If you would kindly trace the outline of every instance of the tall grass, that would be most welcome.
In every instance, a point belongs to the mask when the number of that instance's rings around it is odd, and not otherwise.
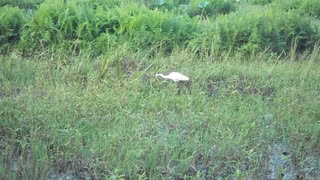
[[[2,53],[0,62],[0,179],[196,179],[275,179],[285,175],[289,166],[294,177],[305,179],[319,179],[319,164],[320,132],[319,127],[320,107],[319,24],[315,10],[304,11],[299,1],[252,1],[242,2],[213,0],[207,1],[147,1],[129,0],[125,1],[109,0],[47,0],[39,4],[35,3],[32,11],[6,6],[0,8],[1,43]],[[155,78],[156,73],[168,73],[178,71],[190,77],[191,81],[188,88],[181,88],[171,81]],[[273,169],[275,148],[279,144],[283,145],[285,150],[278,151],[283,159]],[[297,2],[299,6],[289,9],[284,6]]]
[[[18,176],[24,179],[38,179],[57,176],[72,175],[76,177],[114,178],[119,177],[132,179],[143,178],[184,178],[188,177],[219,178],[258,178],[268,173],[266,163],[273,143],[280,141],[289,144],[291,156],[299,162],[295,165],[299,170],[299,176],[316,178],[309,168],[316,168],[316,163],[309,167],[317,158],[316,153],[319,146],[319,129],[317,125],[319,104],[319,86],[318,67],[319,58],[313,54],[305,55],[305,61],[288,63],[277,61],[263,62],[270,57],[266,54],[250,58],[263,60],[248,60],[252,63],[241,63],[241,59],[235,59],[231,56],[222,63],[212,63],[210,58],[201,61],[187,51],[178,50],[168,57],[160,54],[152,58],[143,58],[143,54],[131,56],[131,62],[136,64],[138,68],[126,68],[128,64],[120,62],[120,71],[124,75],[118,75],[118,65],[115,60],[118,56],[94,59],[86,55],[71,57],[65,57],[56,54],[45,61],[40,59],[36,61],[24,58],[16,54],[1,58],[1,92],[2,145],[2,166],[8,173],[3,177]],[[192,78],[191,93],[176,94],[176,85],[153,78],[155,73],[168,71],[178,69]],[[106,58],[110,61],[97,67],[109,67],[101,78],[99,69],[94,68]],[[117,52],[121,58],[129,53],[122,48],[123,52]]]

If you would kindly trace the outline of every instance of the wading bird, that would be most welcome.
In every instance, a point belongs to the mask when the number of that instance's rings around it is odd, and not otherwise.
[[[178,92],[176,93],[181,94],[181,89],[187,88],[185,89],[188,90],[190,93],[190,87],[191,83],[190,78],[178,72],[171,72],[171,73],[167,75],[159,74],[161,73],[157,74],[156,73],[156,77],[160,77],[159,76],[165,79],[168,79],[173,81],[177,83],[178,91]]]
[[[174,82],[189,81],[189,77],[186,76],[178,72],[171,72],[171,73],[167,75],[159,74],[161,73],[157,74],[156,73],[156,77],[160,77],[159,76],[165,79],[169,79],[174,81]]]

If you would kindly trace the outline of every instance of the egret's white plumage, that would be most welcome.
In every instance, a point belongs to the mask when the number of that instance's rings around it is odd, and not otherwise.
[[[171,72],[170,74],[166,75],[160,74],[162,73],[156,74],[156,77],[160,77],[159,76],[165,79],[169,79],[174,81],[177,82],[185,81],[189,81],[189,77],[186,76],[178,72]]]

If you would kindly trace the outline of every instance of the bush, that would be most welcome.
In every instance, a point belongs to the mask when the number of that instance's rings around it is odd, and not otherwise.
[[[316,0],[305,0],[301,2],[303,3],[302,4],[301,9],[308,14],[312,16],[314,16],[318,18],[320,18],[320,1]]]
[[[118,19],[120,26],[119,33],[126,38],[137,48],[149,48],[154,45],[161,45],[170,51],[174,48],[175,44],[183,45],[188,40],[192,38],[194,32],[196,32],[198,28],[198,23],[199,19],[197,17],[191,18],[186,15],[177,15],[172,12],[164,12],[157,10],[151,10],[144,7],[137,7],[137,5],[132,4],[127,7],[125,6],[117,9],[115,15]]]
[[[158,9],[166,11],[174,11],[180,13],[186,13],[191,17],[198,16],[196,15],[209,16],[215,16],[219,14],[225,14],[235,10],[235,6],[232,0],[140,0],[142,1],[136,0],[139,2],[141,2],[151,9]]]
[[[210,0],[206,1],[194,0],[181,0],[177,1],[169,0],[162,1],[130,0],[124,2],[115,0],[47,0],[39,6],[31,21],[27,24],[22,32],[20,46],[24,51],[37,50],[54,46],[77,52],[83,49],[90,49],[99,54],[109,48],[113,48],[120,44],[127,44],[133,50],[138,51],[148,49],[152,46],[170,52],[178,45],[182,48],[190,43],[190,47],[206,51],[212,49],[226,51],[232,50],[252,53],[268,49],[273,52],[279,53],[288,50],[295,42],[297,46],[297,50],[302,51],[310,47],[319,40],[319,33],[317,27],[307,14],[316,16],[316,12],[313,0],[302,1],[298,0],[292,0],[285,11],[283,6],[290,1],[276,1],[266,8],[261,6],[237,6],[244,9],[229,13],[235,9],[235,0]],[[10,35],[2,33],[2,38],[13,39],[20,39],[15,35]],[[199,15],[210,17],[204,21],[200,21]],[[255,0],[256,3],[269,1]],[[153,7],[152,3],[158,5]],[[208,27],[203,26],[207,23]]]
[[[5,51],[6,47],[11,44],[16,43],[20,38],[20,33],[22,28],[25,24],[27,20],[26,16],[28,15],[23,11],[17,7],[7,6],[5,6],[0,8],[0,44],[1,48],[0,50],[1,52]]]
[[[244,11],[240,11],[227,15],[218,17],[214,26],[210,27],[191,42],[191,46],[195,47],[199,46],[200,48],[205,50],[208,47],[212,47],[221,51],[226,51],[231,50],[242,51],[248,53],[253,53],[267,49],[270,51],[278,53],[289,50],[293,43],[296,43],[298,51],[302,51],[308,48],[312,48],[315,43],[319,41],[319,34],[318,27],[312,23],[308,17],[302,16],[298,12],[293,10],[286,12],[277,10],[247,9]]]
[[[147,7],[151,9],[171,10],[175,10],[176,9],[180,6],[188,3],[188,0],[137,0],[137,2],[142,3]]]
[[[191,39],[193,34],[197,29],[198,19],[189,17],[185,15],[177,15],[172,12],[164,12],[157,10],[151,10],[143,6],[139,6],[135,3],[122,5],[118,7],[107,9],[102,6],[88,5],[77,3],[79,1],[72,1],[65,3],[61,0],[49,0],[42,4],[23,34],[21,45],[25,48],[39,49],[41,47],[45,47],[64,44],[73,50],[75,45],[79,48],[84,48],[93,47],[99,54],[107,48],[118,42],[124,43],[129,42],[135,50],[147,48],[151,48],[149,46],[162,44],[165,49],[172,50],[175,44],[184,44],[186,40]]]
[[[21,8],[27,9],[31,9],[35,8],[43,2],[46,0],[1,0],[0,5],[1,6],[9,5],[13,6],[17,6]]]
[[[188,7],[187,8],[187,13],[192,17],[197,15],[210,16],[216,16],[220,14],[226,14],[231,12],[235,10],[235,6],[233,2],[229,0],[230,1],[222,0],[206,0],[208,1],[202,0],[191,0]]]
[[[275,0],[247,0],[248,3],[258,5],[266,5],[271,3]]]
[[[301,11],[302,14],[304,14],[312,16],[318,18],[320,18],[320,1],[318,0],[281,0],[277,0],[272,4],[276,7],[279,7],[283,9],[288,11],[294,9]]]
[[[313,20],[307,16],[304,16],[297,11],[293,10],[286,12],[279,12],[278,14],[274,14],[271,18],[270,21],[274,20],[275,26],[277,26],[279,30],[280,36],[280,38],[284,41],[285,45],[285,50],[289,50],[291,46],[293,43],[297,43],[297,50],[299,51],[303,51],[309,48],[313,48],[314,45],[319,42],[320,38],[319,25],[315,24]]]
[[[87,48],[93,44],[95,40],[106,33],[110,32],[112,33],[118,22],[114,22],[105,8],[96,4],[87,4],[86,2],[78,3],[80,1],[67,1],[65,4],[63,0],[49,0],[42,4],[41,4],[38,10],[32,20],[24,30],[21,45],[22,49],[32,49],[36,50],[42,47],[46,47],[54,45],[64,46],[70,49],[77,49],[82,46]],[[101,49],[96,50],[101,52]]]

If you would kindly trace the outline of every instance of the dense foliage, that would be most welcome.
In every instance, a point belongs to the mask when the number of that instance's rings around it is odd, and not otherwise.
[[[309,15],[317,18],[318,20],[320,17],[320,1],[316,0],[292,0],[288,1],[276,0],[274,4],[275,7],[279,7],[287,11],[293,9],[299,10],[302,15]]]
[[[1,7],[1,14],[2,18],[1,22],[3,43],[18,43],[21,50],[28,53],[53,47],[78,52],[84,49],[93,49],[96,55],[126,43],[134,50],[141,50],[155,47],[164,51],[170,52],[177,47],[189,47],[199,52],[216,51],[242,51],[248,53],[260,52],[265,50],[278,53],[287,52],[294,44],[299,52],[311,48],[320,40],[319,25],[319,2],[315,0],[303,1],[299,0],[289,1],[250,1],[246,3],[259,4],[263,5],[254,5],[239,3],[235,1],[214,0],[206,1],[193,0],[187,1],[153,1],[149,0],[141,1],[129,0],[125,2],[110,0],[106,1],[98,0],[49,0],[45,1],[25,1],[35,5],[36,9],[21,10],[16,7],[9,11],[9,6]],[[21,5],[13,2],[4,4]],[[25,14],[29,14],[30,18],[25,18]]]
[[[210,25],[210,27],[203,32],[199,33],[198,37],[194,39],[197,47],[205,50],[209,47],[213,46],[222,50],[234,50],[252,53],[264,51],[266,49],[276,53],[287,52],[291,48],[293,43],[296,43],[297,49],[300,52],[311,47],[319,41],[319,28],[313,23],[311,18],[306,16],[301,16],[296,10],[286,11],[281,11],[277,9],[269,9],[265,10],[262,8],[258,8],[244,8],[239,11],[224,16],[220,16],[216,21],[215,24]]]
[[[35,8],[40,4],[46,0],[1,0],[0,2],[0,6],[10,5],[13,6],[17,6],[21,8],[27,9],[31,9]]]
[[[7,51],[7,46],[20,40],[20,34],[22,30],[22,28],[26,22],[27,20],[25,16],[28,14],[17,7],[7,6],[5,6],[0,9],[0,52]]]

